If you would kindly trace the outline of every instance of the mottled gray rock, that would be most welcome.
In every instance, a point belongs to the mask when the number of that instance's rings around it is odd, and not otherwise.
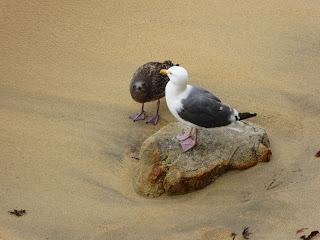
[[[179,143],[175,136],[182,131],[185,125],[177,122],[167,125],[151,136],[142,144],[140,151],[140,157],[139,166],[134,181],[134,189],[140,194],[151,197],[157,197],[164,193],[171,194],[180,194],[203,188],[212,182],[219,176],[226,171],[230,169],[245,169],[253,166],[260,162],[264,162],[269,161],[271,153],[269,140],[265,130],[258,126],[248,122],[238,122],[230,126],[210,129],[203,129],[199,130],[200,144],[190,151],[183,153]]]

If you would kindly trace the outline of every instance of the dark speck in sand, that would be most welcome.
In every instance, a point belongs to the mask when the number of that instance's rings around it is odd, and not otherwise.
[[[249,227],[244,227],[243,232],[242,230],[242,235],[244,239],[249,239],[249,237],[252,233],[249,231]]]
[[[315,155],[315,157],[320,157],[320,149]]]
[[[278,182],[276,181],[278,180],[274,179],[267,185],[265,185],[266,190],[270,190],[275,188],[281,185],[282,183],[283,182]]]
[[[315,236],[319,236],[319,231],[313,231],[309,234],[310,235],[306,237],[305,235],[301,236],[300,239],[307,240],[312,240]]]
[[[232,240],[234,240],[237,234],[233,232],[231,234]]]
[[[15,209],[11,210],[13,211],[7,211],[12,215],[16,215],[14,216],[20,217],[26,214],[26,210],[22,209],[19,210]]]

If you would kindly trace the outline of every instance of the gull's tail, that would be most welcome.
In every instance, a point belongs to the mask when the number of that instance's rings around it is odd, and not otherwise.
[[[239,119],[236,120],[242,120],[257,116],[257,114],[255,113],[244,112],[242,113],[238,113]]]

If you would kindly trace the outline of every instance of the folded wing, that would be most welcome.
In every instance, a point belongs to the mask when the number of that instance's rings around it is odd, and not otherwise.
[[[186,98],[182,100],[182,109],[178,113],[181,118],[196,125],[207,128],[218,127],[227,125],[232,122],[232,117],[234,113],[233,109],[223,104],[220,99],[208,91],[200,88],[193,87],[189,94]]]

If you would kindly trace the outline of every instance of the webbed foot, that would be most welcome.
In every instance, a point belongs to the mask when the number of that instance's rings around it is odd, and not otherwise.
[[[190,137],[184,140],[185,141],[180,142],[180,144],[182,148],[183,152],[186,152],[190,150],[196,146],[197,144],[197,142]]]
[[[151,124],[156,125],[157,124],[159,119],[159,115],[157,114],[158,115],[153,115],[148,117],[146,122],[147,124]]]
[[[144,111],[140,112],[134,114],[128,117],[131,119],[135,122],[136,121],[144,120],[145,118],[145,112]]]
[[[183,141],[192,136],[191,132],[192,134],[192,129],[189,129],[189,130],[183,133],[176,136],[176,137],[179,141]]]

